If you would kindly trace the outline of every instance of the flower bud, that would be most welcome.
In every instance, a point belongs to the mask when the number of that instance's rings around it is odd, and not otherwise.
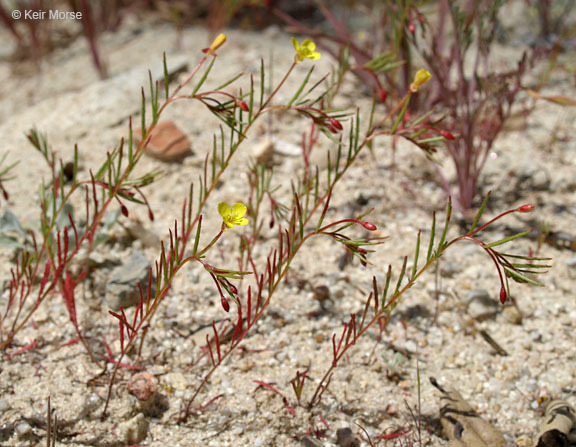
[[[369,222],[361,222],[362,226],[368,230],[371,231],[375,231],[377,228],[373,223]]]
[[[379,99],[381,102],[385,102],[385,101],[387,97],[387,92],[383,89],[378,89],[377,91],[377,95]]]
[[[516,211],[520,212],[525,213],[531,212],[534,208],[534,206],[530,204],[526,204],[516,209]]]
[[[443,130],[441,130],[439,131],[442,136],[448,140],[454,140],[455,138],[451,132]]]
[[[343,127],[341,123],[337,120],[331,117],[328,118],[331,124],[338,130],[343,130]]]
[[[226,312],[229,312],[230,306],[227,300],[222,296],[221,299],[221,304],[223,308]]]
[[[501,304],[504,304],[507,298],[507,293],[504,286],[501,287],[500,296],[500,300]]]
[[[431,73],[428,70],[424,69],[420,69],[416,74],[413,82],[410,86],[410,90],[415,93],[416,92],[417,92],[422,85],[429,81],[432,77]]]
[[[216,37],[212,43],[209,48],[213,51],[217,50],[219,48],[226,42],[227,38],[226,34],[221,33]]]
[[[415,26],[413,22],[410,22],[408,26],[408,28],[411,34],[414,34],[415,32]]]
[[[249,110],[249,108],[247,104],[243,101],[238,101],[238,105],[243,111],[248,112]]]
[[[206,48],[202,50],[205,53],[210,53],[214,55],[216,50],[222,46],[226,41],[227,39],[226,35],[221,33],[216,37],[212,43],[209,48]]]

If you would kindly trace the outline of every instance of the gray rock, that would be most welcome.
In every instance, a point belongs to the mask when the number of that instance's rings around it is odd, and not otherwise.
[[[18,438],[20,439],[28,437],[31,433],[32,432],[32,428],[30,424],[26,421],[22,421],[17,424],[15,428],[15,432]]]
[[[149,428],[149,422],[145,416],[140,413],[131,419],[121,424],[120,428],[123,438],[127,445],[137,444],[145,440],[148,434]]]
[[[469,292],[466,296],[465,300],[468,314],[474,319],[478,321],[486,320],[495,316],[499,309],[497,301],[493,299],[487,291],[483,289],[477,289]]]
[[[111,274],[110,279],[106,287],[106,301],[109,307],[114,310],[119,310],[121,307],[126,308],[137,305],[140,299],[140,294],[138,284],[142,287],[143,292],[146,293],[148,284],[148,273],[150,264],[146,257],[140,252],[135,252],[125,264],[114,269]],[[155,282],[153,279],[152,290],[155,286]]]

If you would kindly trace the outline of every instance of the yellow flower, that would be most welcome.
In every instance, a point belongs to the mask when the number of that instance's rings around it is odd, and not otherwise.
[[[218,206],[218,212],[222,217],[225,224],[230,228],[232,228],[236,225],[247,225],[249,222],[247,218],[243,217],[246,213],[247,209],[245,205],[241,203],[236,203],[231,209],[226,202],[221,202]]]
[[[210,50],[214,51],[221,47],[226,41],[227,40],[227,36],[226,35],[221,33],[216,37],[212,43],[209,48]]]
[[[321,55],[319,52],[315,51],[316,46],[315,43],[310,40],[304,40],[301,46],[296,39],[297,38],[292,37],[292,42],[295,49],[297,53],[296,58],[296,62],[301,62],[306,58],[314,60],[320,59]]]
[[[424,69],[420,69],[416,74],[413,82],[410,86],[410,90],[413,92],[417,92],[420,87],[431,79],[432,77],[431,73],[428,70]]]

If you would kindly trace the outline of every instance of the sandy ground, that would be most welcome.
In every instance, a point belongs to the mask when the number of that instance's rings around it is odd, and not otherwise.
[[[553,267],[544,278],[545,289],[514,283],[513,292],[524,318],[518,320],[513,308],[496,305],[499,283],[488,257],[472,244],[457,245],[442,258],[439,286],[432,270],[423,276],[397,307],[381,340],[376,329],[362,339],[336,370],[320,406],[311,411],[297,406],[294,418],[287,412],[279,396],[257,385],[256,380],[270,383],[295,403],[289,380],[309,367],[310,389],[322,377],[332,360],[331,339],[352,312],[360,312],[374,276],[382,282],[389,263],[399,270],[403,256],[412,255],[418,227],[428,235],[433,210],[443,213],[446,198],[434,170],[419,151],[402,144],[396,152],[397,168],[391,169],[392,153],[389,140],[378,140],[373,155],[366,150],[336,189],[329,218],[347,218],[373,207],[371,218],[381,236],[391,236],[370,258],[372,264],[363,269],[356,260],[342,270],[337,266],[343,251],[328,240],[314,240],[298,255],[288,281],[281,287],[267,313],[240,349],[217,370],[195,405],[200,406],[220,394],[224,395],[185,423],[175,424],[176,416],[210,366],[193,336],[197,329],[225,316],[212,282],[200,266],[187,266],[177,278],[149,332],[143,355],[143,366],[158,379],[166,412],[144,417],[135,397],[126,392],[131,370],[122,370],[112,398],[109,418],[100,420],[109,374],[102,375],[79,344],[61,347],[75,337],[61,296],[52,296],[35,314],[34,323],[20,333],[9,353],[38,340],[37,347],[0,363],[0,446],[34,446],[44,442],[47,396],[60,421],[59,446],[114,446],[135,443],[130,433],[141,427],[145,435],[141,445],[158,446],[296,446],[309,430],[323,430],[325,445],[336,445],[336,429],[349,426],[358,434],[362,426],[372,438],[400,429],[413,430],[394,445],[407,445],[418,436],[412,413],[422,415],[422,445],[447,445],[437,426],[439,394],[427,381],[431,375],[441,383],[456,387],[478,412],[504,433],[509,445],[530,446],[541,420],[541,401],[560,397],[576,405],[574,330],[576,326],[575,253],[568,249],[544,245],[539,253],[553,258]],[[141,85],[147,82],[147,70],[161,74],[162,53],[167,52],[169,64],[194,66],[210,39],[205,29],[185,29],[178,47],[178,36],[169,25],[131,23],[101,41],[110,74],[108,80],[97,79],[84,39],[45,58],[40,70],[29,63],[0,62],[0,152],[21,163],[15,169],[16,178],[5,185],[12,196],[0,206],[15,213],[26,227],[36,228],[39,214],[37,190],[49,177],[48,167],[26,140],[25,133],[33,126],[48,135],[50,145],[65,162],[72,158],[74,144],[78,143],[82,176],[101,165],[106,153],[126,134],[129,116],[139,114]],[[576,153],[574,143],[575,110],[541,102],[524,126],[500,135],[484,173],[483,191],[494,190],[487,217],[528,202],[537,207],[531,217],[569,235],[576,235]],[[183,101],[168,108],[164,118],[173,120],[192,142],[193,155],[181,163],[168,164],[149,158],[142,159],[141,171],[162,168],[166,175],[145,190],[157,219],[149,223],[144,207],[129,209],[156,236],[165,241],[191,181],[195,181],[219,122],[198,104]],[[140,240],[129,246],[122,243],[123,225],[115,225],[108,243],[99,247],[93,256],[103,265],[78,293],[78,316],[87,337],[105,341],[118,350],[117,321],[108,314],[104,294],[113,266],[126,262],[134,251],[142,251],[150,262],[157,258],[159,246],[143,247]],[[273,27],[259,33],[228,31],[228,43],[221,49],[209,85],[216,86],[241,71],[246,75],[238,83],[246,92],[249,74],[259,72],[258,58],[273,59],[273,79],[279,80],[294,58],[290,36]],[[234,167],[210,199],[202,227],[219,229],[218,202],[238,202],[249,192],[245,170],[268,131],[291,150],[298,147],[307,124],[293,115],[275,115],[272,123],[262,119],[236,156]],[[275,181],[281,197],[290,198],[290,174],[302,168],[300,157],[276,153]],[[242,227],[227,233],[210,260],[232,269]],[[479,322],[466,302],[471,291],[487,290],[489,316]],[[370,103],[350,77],[339,102],[366,110]],[[546,93],[576,97],[573,81],[567,73],[556,72]],[[298,67],[277,102],[287,98],[305,75],[309,61]],[[331,297],[322,316],[311,318],[310,313],[321,309],[313,288],[326,285]],[[0,281],[7,285],[12,250],[1,249]],[[478,334],[485,329],[509,355],[499,356]],[[525,254],[538,248],[532,239],[514,242],[514,251]],[[315,79],[329,72],[332,61],[327,56],[316,62]],[[9,35],[0,33],[2,57],[11,52]],[[521,53],[518,47],[504,47],[501,59]],[[502,225],[484,237],[491,241],[503,235]],[[512,216],[505,223],[521,229],[527,224]],[[329,151],[330,143],[324,139],[316,150]],[[418,408],[418,373],[421,380],[421,404]],[[459,229],[455,224],[449,235],[456,236]],[[4,313],[6,291],[0,299]]]

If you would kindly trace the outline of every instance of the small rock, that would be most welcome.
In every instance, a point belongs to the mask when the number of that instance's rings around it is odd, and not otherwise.
[[[148,272],[150,264],[146,257],[141,252],[135,252],[130,258],[127,263],[114,269],[111,274],[110,279],[106,287],[106,301],[109,307],[114,310],[119,310],[121,306],[125,309],[138,304],[140,300],[140,294],[138,284],[140,284],[143,292],[146,293],[148,285]],[[153,279],[152,290],[156,287]]]
[[[15,432],[18,438],[21,439],[26,438],[32,432],[32,428],[30,424],[25,421],[23,421],[18,423],[15,427]]]
[[[86,397],[84,403],[84,407],[83,411],[88,414],[95,410],[101,405],[102,401],[102,400],[96,393],[92,393]]]
[[[136,218],[131,216],[128,223],[125,228],[129,235],[135,240],[140,240],[143,246],[147,248],[158,248],[160,245],[160,238],[153,232],[145,227],[140,220]]]
[[[120,425],[120,431],[127,445],[137,444],[142,442],[147,436],[149,429],[149,422],[143,414],[138,414],[138,415]]]
[[[318,285],[313,288],[314,298],[315,299],[319,301],[323,301],[329,299],[330,297],[330,289],[325,285]]]
[[[445,261],[440,264],[440,272],[442,276],[447,278],[451,278],[457,273],[461,271],[461,265],[457,263],[450,261]]]
[[[147,372],[139,373],[133,375],[128,382],[127,389],[129,393],[135,396],[140,400],[145,401],[151,398],[158,390],[158,382],[155,376]]]
[[[284,140],[274,139],[274,151],[281,155],[293,157],[297,157],[302,155],[302,147]]]
[[[506,306],[503,310],[503,314],[505,319],[509,322],[513,324],[518,325],[522,323],[522,316],[521,314],[515,306]]]
[[[570,267],[575,267],[576,269],[576,257],[570,259],[565,263]]]
[[[275,147],[274,141],[269,139],[265,139],[253,148],[252,154],[258,164],[263,164],[268,167],[274,166],[273,159]]]
[[[300,443],[302,447],[323,447],[324,443],[310,436],[304,436],[306,437],[302,438],[301,443]]]
[[[178,161],[192,154],[190,147],[190,143],[188,139],[176,126],[172,121],[158,122],[148,138],[149,140],[145,150],[146,154],[152,157],[160,160],[169,162],[174,161]],[[136,144],[140,144],[142,137],[142,130],[140,129],[134,131],[134,139]]]
[[[184,390],[188,388],[188,383],[185,378],[181,373],[169,373],[164,376],[164,380],[167,385],[172,388],[176,390]]]
[[[5,400],[4,399],[0,399],[0,413],[2,413],[10,409],[11,407],[9,403]]]
[[[347,428],[342,428],[338,429],[336,434],[337,438],[338,445],[342,447],[360,447],[360,442],[353,433],[350,428],[346,427]]]
[[[485,289],[477,289],[471,291],[467,294],[465,299],[467,306],[467,312],[472,318],[478,321],[482,321],[494,317],[498,311],[498,304]]]

